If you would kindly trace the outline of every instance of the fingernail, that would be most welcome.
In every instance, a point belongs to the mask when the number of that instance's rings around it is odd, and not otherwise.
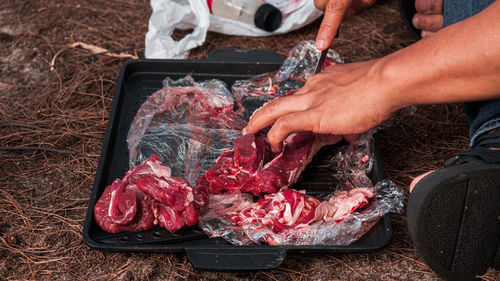
[[[414,16],[412,20],[412,23],[414,27],[418,28],[418,23],[419,21],[417,16]]]
[[[326,40],[320,39],[321,40],[317,40],[316,45],[317,48],[321,50],[325,49],[327,47],[326,44],[327,46]]]

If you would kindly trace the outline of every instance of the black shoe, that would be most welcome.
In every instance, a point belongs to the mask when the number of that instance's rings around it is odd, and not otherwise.
[[[476,276],[484,274],[489,267],[500,269],[500,150],[490,150],[491,147],[500,148],[500,129],[495,132],[481,135],[474,146],[469,150],[458,155],[447,162],[444,168],[431,173],[418,182],[410,196],[407,211],[408,228],[414,244],[419,254],[435,273],[448,280],[473,280]]]

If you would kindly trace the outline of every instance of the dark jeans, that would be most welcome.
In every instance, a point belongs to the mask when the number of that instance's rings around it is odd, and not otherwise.
[[[483,133],[496,128],[500,128],[500,99],[494,99],[492,100],[464,103],[464,108],[467,118],[470,123],[470,146],[472,146],[476,138]],[[466,19],[480,12],[494,2],[494,0],[443,0],[443,7],[444,27]]]

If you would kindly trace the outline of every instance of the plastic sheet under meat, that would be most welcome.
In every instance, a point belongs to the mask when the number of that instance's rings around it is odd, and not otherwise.
[[[315,222],[304,228],[291,228],[275,234],[269,227],[258,223],[252,224],[239,224],[232,221],[231,216],[246,208],[252,207],[254,200],[249,194],[243,194],[239,192],[216,195],[210,195],[208,211],[200,217],[199,224],[206,233],[213,237],[221,237],[233,244],[239,245],[258,244],[265,244],[272,240],[274,245],[348,245],[360,238],[388,212],[400,212],[403,208],[403,202],[404,196],[403,191],[390,180],[384,180],[373,186],[367,175],[373,166],[373,152],[371,148],[372,132],[364,135],[357,141],[346,147],[334,157],[332,164],[339,168],[335,176],[340,183],[336,191],[347,190],[360,187],[371,187],[375,196],[366,207],[353,212],[339,222],[333,220]]]
[[[171,168],[173,176],[182,177],[193,185],[205,169],[213,165],[214,161],[220,154],[231,146],[234,139],[240,136],[245,123],[234,110],[234,99],[223,81],[211,80],[196,83],[190,76],[176,81],[167,78],[164,82],[164,87],[149,97],[141,107],[134,119],[128,134],[129,157],[129,166],[133,167],[153,155],[158,155],[165,165]]]

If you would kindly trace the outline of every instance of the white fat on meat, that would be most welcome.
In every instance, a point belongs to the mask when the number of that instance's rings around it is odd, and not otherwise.
[[[292,225],[296,223],[305,205],[304,198],[305,197],[301,197],[300,196],[298,205],[296,208],[291,221],[288,224],[288,225]]]
[[[172,177],[171,176],[171,170],[170,168],[163,165],[161,165],[153,161],[148,161],[147,164],[151,169],[153,173],[154,174],[159,177],[168,178]]]
[[[291,208],[290,203],[285,203],[285,210],[284,210],[282,218],[278,221],[281,223],[283,223],[287,225],[290,225],[293,219],[292,216],[291,212]]]
[[[191,188],[185,188],[189,190],[186,197],[187,201],[186,199],[186,204],[185,204],[186,206],[189,205],[189,202],[193,202],[194,200],[194,195]]]
[[[112,217],[113,216],[112,211],[113,207],[114,209],[114,205],[116,201],[115,197],[116,199],[117,190],[113,190],[111,193],[111,197],[108,209],[108,216]]]
[[[373,191],[369,188],[356,188],[349,191],[344,191],[338,192],[331,196],[328,201],[324,201],[319,204],[315,211],[315,218],[310,222],[322,221],[329,221],[334,220],[338,222],[342,221],[345,217],[353,212],[358,208],[362,207],[369,203],[370,199],[374,197]]]

